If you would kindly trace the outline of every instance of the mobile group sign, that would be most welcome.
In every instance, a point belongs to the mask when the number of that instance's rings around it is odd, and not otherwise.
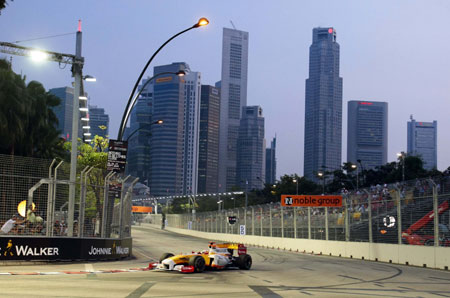
[[[342,195],[281,195],[281,205],[285,207],[342,207]]]

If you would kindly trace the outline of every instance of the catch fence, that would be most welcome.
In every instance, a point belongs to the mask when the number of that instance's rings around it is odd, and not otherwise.
[[[74,218],[69,215],[69,184],[70,164],[59,160],[49,160],[7,155],[0,155],[0,225],[2,229],[0,236],[9,235],[47,237],[63,237],[67,236],[78,237],[114,238],[123,239],[131,236],[131,221],[132,191],[137,179],[129,176],[124,178],[112,172],[92,167],[85,167],[77,171],[75,186]],[[6,224],[9,219],[14,219],[15,225]]]
[[[343,191],[343,206],[338,208],[326,207],[284,207],[279,203],[251,206],[247,208],[239,208],[194,214],[167,214],[167,223],[169,227],[181,228],[214,233],[239,234],[276,237],[382,243],[437,246],[450,246],[450,235],[449,231],[450,221],[450,176],[431,179],[424,179],[386,185],[379,185],[351,192]],[[236,217],[236,224],[229,224],[227,219],[231,216]],[[161,218],[153,215],[151,220],[156,223],[160,223]]]

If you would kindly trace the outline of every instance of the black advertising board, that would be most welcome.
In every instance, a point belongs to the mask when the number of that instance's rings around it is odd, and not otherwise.
[[[0,261],[17,260],[110,260],[130,257],[132,252],[132,238],[122,239],[106,239],[84,238],[72,238],[60,237],[56,238],[42,237],[34,237],[2,236],[0,239]]]
[[[128,146],[127,141],[122,141],[114,140],[110,139],[109,142],[108,149],[108,153],[107,170],[109,171],[113,171],[119,173],[124,173],[126,164],[127,152],[127,150]]]

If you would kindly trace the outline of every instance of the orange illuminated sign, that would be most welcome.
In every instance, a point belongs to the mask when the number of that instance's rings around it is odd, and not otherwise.
[[[281,205],[287,207],[342,207],[342,195],[281,195]]]
[[[152,211],[152,207],[138,206],[132,206],[132,212],[135,213],[151,213]]]
[[[170,77],[164,77],[156,79],[157,84],[158,83],[172,81],[172,77],[168,76]]]

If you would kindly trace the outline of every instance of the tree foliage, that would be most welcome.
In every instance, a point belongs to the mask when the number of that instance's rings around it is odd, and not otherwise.
[[[48,158],[61,157],[64,155],[63,144],[63,140],[59,137],[59,133],[56,128],[58,120],[52,109],[60,104],[60,99],[46,91],[42,84],[36,81],[32,81],[27,84],[25,78],[14,73],[11,69],[9,63],[5,60],[0,60],[0,120],[0,153],[5,154],[42,158]]]

